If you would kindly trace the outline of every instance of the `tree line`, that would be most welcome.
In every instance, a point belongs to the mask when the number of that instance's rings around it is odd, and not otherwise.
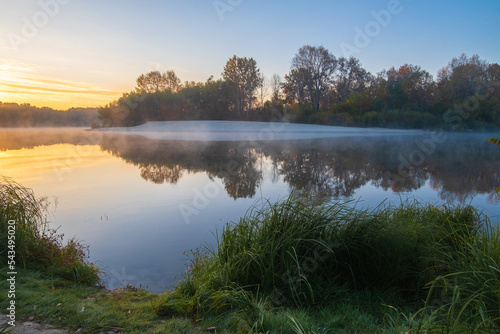
[[[476,55],[469,57],[464,54],[453,59],[439,71],[436,78],[418,65],[406,64],[373,74],[363,68],[359,60],[353,57],[336,57],[325,48],[306,45],[299,49],[291,62],[290,72],[282,78],[275,74],[269,79],[262,74],[253,58],[232,56],[223,68],[221,79],[215,81],[212,76],[204,82],[182,82],[173,71],[162,72],[154,71],[138,76],[135,90],[125,94],[117,100],[99,109],[99,124],[93,125],[103,127],[139,125],[148,121],[189,120],[233,120],[278,121],[353,126],[374,126],[408,128],[441,128],[455,130],[491,130],[500,128],[500,66],[496,63],[489,63]]]
[[[0,102],[0,127],[87,127],[92,123],[96,124],[98,121],[98,112],[97,108],[71,108],[65,111],[57,110],[47,107],[39,108],[28,104],[6,103]]]

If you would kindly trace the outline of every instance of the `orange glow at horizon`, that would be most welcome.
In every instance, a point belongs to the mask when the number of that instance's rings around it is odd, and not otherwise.
[[[49,107],[55,109],[65,110],[74,107],[94,107],[103,106],[122,96],[122,92],[99,88],[87,83],[74,82],[40,77],[33,73],[34,71],[30,69],[8,64],[0,64],[0,101],[6,103],[28,103],[34,106],[41,107]]]
[[[32,148],[26,148],[14,150],[8,150],[0,153],[0,167],[2,174],[22,183],[31,180],[41,178],[48,175],[55,178],[60,174],[66,174],[73,169],[79,168],[85,166],[98,164],[106,159],[111,159],[110,154],[102,151],[99,145],[94,145],[76,146],[69,144],[58,144],[47,146],[39,146]]]

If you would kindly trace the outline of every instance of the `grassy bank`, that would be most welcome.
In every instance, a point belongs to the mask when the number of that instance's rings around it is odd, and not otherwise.
[[[99,287],[98,270],[86,260],[84,249],[75,239],[64,246],[60,237],[45,227],[44,200],[36,199],[32,192],[7,179],[1,183],[0,232],[1,247],[0,286],[2,296],[9,287],[6,280],[8,251],[8,220],[16,220],[16,262],[19,266],[16,284],[17,315],[86,333],[114,329],[127,333],[400,333],[410,331],[419,333],[496,332],[500,324],[500,230],[490,224],[486,217],[470,206],[457,207],[422,205],[415,203],[381,207],[373,211],[362,211],[343,204],[316,205],[305,199],[290,198],[280,202],[253,209],[237,223],[228,225],[219,233],[216,248],[204,247],[190,254],[188,269],[175,289],[161,294],[153,294],[130,287],[113,291]],[[6,309],[8,301],[1,298],[0,307]]]
[[[399,207],[383,207],[373,211],[359,211],[343,204],[313,205],[307,202],[290,198],[282,202],[254,211],[235,224],[227,225],[219,237],[218,247],[193,254],[190,271],[176,289],[163,295],[164,301],[156,309],[158,313],[167,316],[188,315],[213,319],[213,324],[230,332],[284,332],[313,333],[326,329],[348,332],[377,332],[436,331],[453,333],[462,331],[489,332],[497,330],[500,302],[499,296],[500,270],[498,270],[500,244],[498,228],[491,226],[486,217],[470,206],[458,207],[423,205],[405,202]],[[275,322],[282,309],[288,314],[289,321]],[[307,312],[302,316],[294,316],[295,312]]]

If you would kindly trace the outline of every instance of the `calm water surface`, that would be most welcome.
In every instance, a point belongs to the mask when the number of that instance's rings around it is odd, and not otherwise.
[[[67,239],[74,237],[90,245],[90,256],[107,274],[106,281],[109,289],[129,284],[146,287],[151,291],[159,292],[170,287],[184,272],[187,258],[183,253],[206,243],[214,244],[213,232],[222,228],[226,222],[235,222],[253,205],[261,199],[277,200],[285,197],[292,191],[313,195],[326,201],[355,199],[360,207],[375,207],[384,201],[397,203],[410,197],[423,202],[472,204],[482,209],[496,223],[500,218],[499,198],[493,193],[500,182],[500,149],[484,141],[490,134],[443,134],[433,138],[433,134],[321,139],[315,140],[260,142],[215,142],[211,143],[149,140],[138,136],[113,135],[79,129],[0,129],[0,173],[34,190],[37,196],[46,196],[52,201],[50,221]]]

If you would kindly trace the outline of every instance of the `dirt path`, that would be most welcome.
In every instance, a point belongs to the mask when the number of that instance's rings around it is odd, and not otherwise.
[[[9,326],[7,333],[18,334],[62,334],[73,333],[66,330],[55,329],[54,326],[47,324],[40,324],[36,322],[32,321],[16,321],[14,326]],[[6,315],[1,314],[0,317],[0,332],[3,325],[8,323]],[[99,332],[95,334],[116,334],[116,331],[110,331],[106,332]],[[78,334],[78,330],[73,332]]]
[[[19,333],[30,334],[65,334],[69,332],[61,330],[56,329],[52,326],[47,324],[40,324],[35,322],[25,321],[16,321],[15,326],[9,326],[7,333],[11,333],[15,334]],[[2,326],[8,322],[8,321],[5,315],[2,315],[0,319],[0,326]]]

